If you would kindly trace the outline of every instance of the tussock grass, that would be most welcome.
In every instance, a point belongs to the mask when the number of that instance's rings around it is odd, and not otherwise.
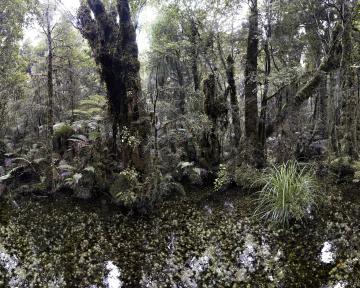
[[[279,166],[273,166],[264,173],[260,180],[264,185],[262,189],[258,192],[257,207],[255,211],[254,216],[262,220],[268,220],[278,224],[287,225],[291,219],[300,221],[305,217],[309,210],[317,206],[319,198],[317,181],[311,170],[307,169],[307,167],[301,167],[296,161],[290,161]]]

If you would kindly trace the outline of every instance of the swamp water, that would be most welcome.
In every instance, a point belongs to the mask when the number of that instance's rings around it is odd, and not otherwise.
[[[17,205],[0,204],[0,287],[20,288],[35,287],[82,287],[87,288],[154,287],[312,287],[333,288],[360,287],[360,195],[349,198],[336,191],[327,196],[326,201],[317,214],[311,216],[305,226],[298,224],[283,229],[259,222],[251,217],[254,206],[252,197],[236,191],[214,195],[202,193],[180,200],[164,202],[156,213],[143,218],[124,215],[113,209],[105,209],[98,204],[83,203],[68,199],[46,199],[18,201]]]

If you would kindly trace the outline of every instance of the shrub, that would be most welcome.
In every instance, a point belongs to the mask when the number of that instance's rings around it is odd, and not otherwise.
[[[290,219],[301,220],[305,217],[309,210],[316,206],[318,198],[316,181],[310,170],[309,172],[305,167],[301,168],[297,162],[291,161],[278,167],[274,166],[267,171],[260,179],[264,184],[263,188],[259,191],[258,206],[255,211],[255,216],[284,225],[288,224]]]
[[[55,151],[60,153],[61,155],[64,154],[68,147],[68,140],[75,132],[73,128],[69,125],[65,123],[58,123],[54,125],[53,146],[53,147]]]
[[[258,181],[254,182],[254,179],[261,179],[262,174],[261,174],[260,170],[250,166],[251,165],[242,164],[242,165],[236,168],[234,174],[234,180],[237,186],[247,189],[251,189],[250,188],[254,189],[259,188],[263,186],[261,181]]]
[[[141,189],[141,184],[139,180],[139,174],[134,168],[129,168],[122,171],[118,176],[113,183],[110,188],[110,193],[115,201],[129,207],[135,205],[138,200]]]
[[[349,157],[339,157],[334,159],[330,162],[330,163],[329,167],[331,172],[333,172],[333,176],[334,176],[337,183],[349,183],[353,182],[357,183],[360,182],[360,162],[358,161],[354,161]]]
[[[192,185],[201,186],[203,185],[203,179],[204,171],[206,170],[196,167],[193,162],[180,162],[177,167],[176,173],[178,177],[177,177],[181,182],[185,177],[189,180]]]
[[[217,172],[217,177],[214,182],[214,189],[215,191],[219,191],[226,186],[232,182],[232,178],[229,172],[227,167],[223,164],[220,164],[218,174]]]
[[[185,195],[185,191],[182,185],[173,180],[170,174],[163,175],[155,166],[153,172],[148,174],[145,179],[140,179],[139,173],[133,168],[128,168],[119,173],[110,188],[110,193],[115,203],[123,205],[128,208],[135,208],[143,211],[154,206],[155,204],[160,202],[165,196],[169,196],[172,194]]]

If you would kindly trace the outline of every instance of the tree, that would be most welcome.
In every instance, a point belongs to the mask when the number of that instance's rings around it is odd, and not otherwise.
[[[137,149],[130,147],[122,147],[122,158],[125,167],[133,165],[138,169],[143,171],[146,166],[146,155],[144,149],[149,129],[149,124],[145,114],[145,109],[144,105],[141,101],[141,90],[139,70],[140,70],[140,64],[138,58],[138,49],[136,41],[136,34],[133,22],[131,17],[130,8],[128,0],[119,0],[115,3],[107,10],[101,0],[89,0],[82,4],[78,12],[78,16],[81,33],[87,39],[92,50],[97,64],[100,66],[102,79],[106,85],[111,114],[113,118],[113,136],[114,148],[116,148],[116,139],[118,132],[118,128],[122,132],[129,128],[130,133],[138,137],[141,143]],[[119,16],[119,22],[116,20]]]
[[[267,111],[267,100],[269,92],[270,81],[269,77],[270,77],[272,64],[271,58],[270,43],[272,35],[272,0],[267,0],[265,4],[266,10],[265,38],[264,49],[265,56],[264,63],[264,88],[261,101],[261,106],[259,123],[258,132],[259,142],[261,146],[260,150],[264,151],[265,147],[266,139],[266,133]]]
[[[245,86],[244,90],[245,98],[245,133],[249,146],[254,150],[249,153],[253,155],[254,159],[250,161],[257,166],[263,166],[263,155],[259,144],[258,129],[258,107],[257,98],[258,86],[257,88],[258,76],[257,68],[258,60],[258,45],[259,41],[258,20],[258,11],[257,0],[250,0],[249,3],[250,7],[249,26],[246,60],[244,76],[245,76]]]
[[[48,57],[47,55],[47,92],[48,96],[47,107],[47,125],[48,157],[48,162],[50,167],[47,174],[47,184],[50,191],[54,190],[53,160],[52,153],[53,155],[54,119],[54,84],[53,80],[54,76],[53,64],[54,58],[54,39],[53,32],[56,25],[53,20],[54,15],[55,7],[54,3],[49,0],[44,3],[38,3],[37,7],[41,9],[35,11],[38,18],[38,21],[42,29],[46,39]]]
[[[0,2],[0,84],[0,137],[3,137],[5,133],[4,129],[8,118],[7,115],[7,106],[9,99],[13,99],[20,98],[23,93],[24,88],[24,84],[26,80],[25,70],[23,64],[19,51],[19,42],[22,36],[22,27],[25,22],[25,16],[27,9],[27,1],[23,0],[5,0]]]
[[[342,27],[343,31],[342,40],[342,55],[340,68],[341,72],[341,86],[343,94],[343,127],[342,152],[346,155],[354,159],[358,157],[356,142],[357,127],[356,126],[356,112],[358,101],[354,84],[355,80],[355,69],[352,67],[353,63],[353,45],[352,36],[353,10],[354,8],[351,1],[342,1],[342,9],[343,13],[342,18]]]

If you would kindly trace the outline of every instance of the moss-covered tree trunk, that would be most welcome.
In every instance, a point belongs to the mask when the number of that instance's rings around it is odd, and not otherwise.
[[[328,137],[328,101],[327,80],[327,75],[324,75],[321,81],[321,83],[319,89],[319,96],[318,103],[319,109],[318,114],[319,120],[318,133],[321,139],[327,139]]]
[[[140,65],[138,58],[138,48],[136,40],[136,32],[131,17],[130,8],[128,0],[118,0],[116,4],[114,3],[108,12],[101,0],[88,0],[87,3],[83,2],[79,10],[78,15],[81,31],[83,35],[88,41],[92,49],[95,59],[101,70],[101,76],[106,85],[111,114],[114,122],[113,129],[114,146],[117,147],[116,142],[116,138],[119,128],[122,139],[121,152],[123,162],[125,167],[133,166],[142,172],[146,168],[148,155],[145,151],[145,146],[150,128],[149,120],[145,112],[144,105],[140,102],[141,88],[139,71]],[[133,136],[140,142],[136,144],[130,143]]]
[[[339,148],[338,129],[339,125],[340,127],[339,120],[339,113],[340,109],[339,104],[340,79],[339,78],[340,72],[341,71],[337,70],[329,73],[328,82],[329,100],[328,119],[328,127],[330,142],[330,146],[331,150],[335,155],[339,156]]]
[[[198,32],[196,24],[193,18],[190,20],[191,30],[190,40],[191,44],[191,53],[190,58],[191,56],[191,67],[193,78],[194,88],[195,92],[198,92],[200,88],[200,80],[198,64],[199,53],[198,50]]]
[[[70,57],[69,56],[68,63],[69,81],[69,87],[68,91],[70,98],[71,119],[71,123],[75,121],[74,109],[75,111],[75,103],[76,91],[75,82],[74,69],[73,64]]]
[[[222,109],[220,108],[221,104],[217,98],[216,79],[214,74],[211,74],[203,83],[203,88],[205,99],[204,108],[205,106],[205,112],[211,122],[211,126],[208,130],[203,133],[201,144],[201,163],[204,168],[216,170],[220,162],[221,152],[221,148],[220,141],[218,137],[218,128],[217,126],[218,118],[223,116]]]
[[[54,124],[53,100],[54,98],[53,67],[53,40],[52,29],[50,21],[50,6],[48,5],[46,9],[45,14],[46,27],[43,28],[46,34],[48,52],[47,71],[47,84],[48,92],[47,115],[47,126],[48,156],[47,160],[50,166],[46,173],[46,181],[48,189],[49,189],[51,193],[54,189],[53,164],[52,153],[53,155],[53,144],[54,132],[53,128]]]
[[[289,115],[297,114],[303,103],[311,97],[321,83],[324,76],[328,73],[334,71],[338,69],[340,65],[340,58],[342,52],[341,39],[341,26],[337,23],[335,27],[332,32],[332,35],[327,54],[323,58],[320,65],[316,71],[312,74],[308,81],[296,88],[296,92],[293,100],[282,108],[281,109],[281,113],[278,114],[275,120],[267,129],[267,135],[268,137],[282,125]],[[293,84],[292,82],[289,86],[290,89]]]
[[[236,90],[235,77],[235,69],[234,65],[235,63],[233,58],[230,54],[226,60],[226,70],[228,86],[227,88],[230,95],[231,110],[233,129],[233,134],[234,132],[233,139],[235,148],[238,148],[240,143],[241,135],[241,128],[240,113],[238,99]]]
[[[354,70],[351,66],[353,64],[352,57],[353,53],[352,32],[352,5],[351,1],[343,1],[343,21],[342,50],[341,68],[343,104],[342,111],[343,112],[342,119],[342,124],[343,134],[341,144],[341,149],[344,154],[353,158],[357,158],[358,156],[356,145],[356,116],[357,102],[356,91],[354,83],[355,79]]]
[[[181,65],[179,61],[175,60],[174,63],[177,78],[179,87],[179,94],[178,92],[179,100],[179,109],[181,114],[184,115],[185,115],[186,111],[186,99],[185,86],[184,77]]]
[[[270,83],[269,78],[271,71],[271,61],[270,42],[272,34],[272,30],[271,21],[272,16],[271,9],[272,2],[271,0],[266,3],[267,6],[266,17],[267,20],[265,28],[266,32],[266,37],[264,45],[265,58],[264,61],[265,63],[264,88],[261,101],[261,106],[258,132],[259,136],[260,149],[263,151],[265,159],[265,153],[266,133],[267,111],[267,100],[269,91],[269,87]]]
[[[263,151],[262,151],[258,135],[258,125],[259,121],[257,97],[258,87],[258,73],[257,69],[258,59],[258,45],[259,41],[258,20],[258,9],[257,0],[249,0],[250,7],[249,26],[245,72],[245,86],[244,90],[245,96],[245,134],[247,142],[247,149],[250,150],[247,154],[248,162],[253,165],[258,166],[262,166],[264,163]]]

